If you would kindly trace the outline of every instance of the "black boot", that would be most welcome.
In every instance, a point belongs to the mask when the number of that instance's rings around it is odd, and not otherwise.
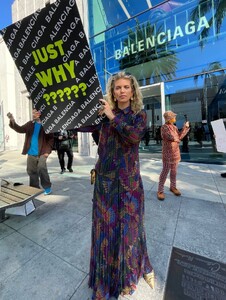
[[[61,174],[63,174],[66,170],[67,169],[63,168],[60,173]]]

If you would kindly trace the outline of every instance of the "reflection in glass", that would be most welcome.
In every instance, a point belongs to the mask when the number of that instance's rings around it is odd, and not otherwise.
[[[145,90],[144,101],[148,116],[150,139],[147,146],[143,144],[144,151],[151,151],[161,158],[161,148],[155,139],[157,126],[161,126],[162,118],[162,107],[175,111],[178,115],[177,120],[178,129],[182,126],[186,118],[191,122],[191,131],[189,137],[189,152],[182,154],[182,160],[199,161],[212,161],[222,163],[225,159],[225,154],[216,152],[210,122],[219,118],[226,118],[226,81],[225,77],[226,63],[225,49],[226,31],[226,10],[225,1],[215,0],[171,1],[136,1],[114,0],[110,1],[98,0],[89,0],[90,45],[101,85],[104,94],[107,80],[110,76],[120,70],[126,70],[134,75]],[[165,87],[165,95],[161,101],[160,94],[153,94],[153,87],[159,84]]]

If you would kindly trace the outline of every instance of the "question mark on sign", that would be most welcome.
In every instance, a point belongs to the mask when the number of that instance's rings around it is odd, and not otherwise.
[[[58,90],[57,90],[56,94],[59,95],[61,103],[62,102],[64,102],[63,95],[64,97],[64,91],[60,89]]]
[[[49,95],[51,99],[52,97],[54,104],[58,102],[55,100],[57,98],[57,94],[55,92],[51,92]]]
[[[43,97],[46,101],[48,106],[49,104],[50,106],[49,98],[50,100],[50,98],[49,94],[44,94]]]
[[[86,94],[85,89],[86,91],[87,87],[85,83],[80,83],[79,86],[80,89],[81,87],[82,93],[85,97]]]
[[[77,85],[73,85],[71,88],[71,89],[74,93],[76,98],[78,98],[78,94],[79,88]]]
[[[66,93],[68,100],[72,99],[71,98],[70,96],[71,92],[71,89],[68,87],[66,87],[66,89],[65,87],[63,91]]]

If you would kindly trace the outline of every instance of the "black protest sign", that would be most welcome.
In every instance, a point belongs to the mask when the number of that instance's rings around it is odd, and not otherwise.
[[[98,124],[102,119],[98,117],[99,103],[99,99],[103,97],[100,85],[85,33],[76,4],[76,0],[58,0],[52,4],[7,27],[1,31],[4,40],[10,52],[21,75],[32,100],[35,108],[41,111],[41,119],[46,133],[55,132],[61,129],[72,129],[90,125]]]

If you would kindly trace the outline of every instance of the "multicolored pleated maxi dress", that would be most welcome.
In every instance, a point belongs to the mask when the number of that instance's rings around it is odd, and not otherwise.
[[[146,245],[146,239],[144,227],[144,193],[142,181],[140,174],[139,157],[138,150],[140,141],[144,134],[146,126],[146,114],[144,110],[135,115],[129,107],[124,110],[117,110],[113,112],[117,115],[112,121],[102,124],[100,135],[98,150],[99,158],[96,165],[97,175],[94,189],[93,202],[92,237],[89,286],[93,289],[93,300],[107,300],[113,296],[117,298],[123,289],[129,289],[132,294],[133,291],[132,286],[137,284],[139,280],[143,275],[152,272],[152,267],[148,257]]]

